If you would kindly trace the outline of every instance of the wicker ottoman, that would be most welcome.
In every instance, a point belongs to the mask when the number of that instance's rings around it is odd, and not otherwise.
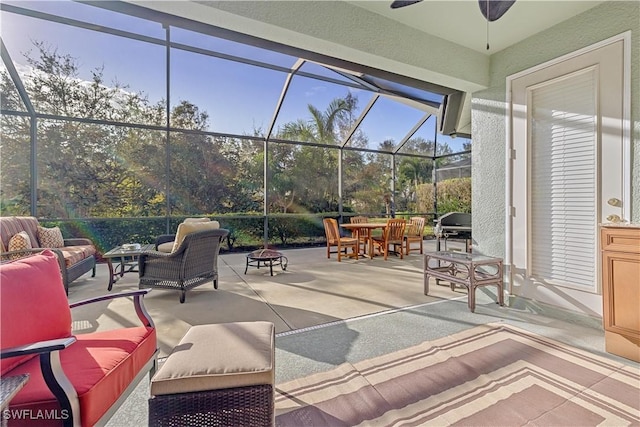
[[[149,426],[274,426],[275,329],[271,322],[239,322],[221,324],[201,325],[191,327],[151,380],[149,406]]]

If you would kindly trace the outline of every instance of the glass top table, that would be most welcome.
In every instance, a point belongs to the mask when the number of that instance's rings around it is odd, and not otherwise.
[[[138,246],[129,248],[129,245],[122,245],[112,249],[102,255],[102,258],[106,259],[109,267],[109,276],[108,291],[111,291],[114,283],[118,280],[123,277],[125,273],[132,272],[138,272],[137,268],[138,262],[137,257],[142,253],[146,251],[151,251],[155,250],[155,244],[143,244]],[[114,259],[118,259],[114,267]]]
[[[2,381],[0,381],[0,413],[2,416],[1,426],[3,427],[7,425],[10,413],[3,413],[8,408],[11,401],[15,396],[24,386],[29,381],[29,373],[12,376],[3,376]]]
[[[473,253],[453,251],[437,251],[433,252],[429,252],[430,257],[436,259],[440,258],[448,260],[451,259],[460,260],[460,262],[473,262],[475,263],[489,261],[502,260],[501,258],[491,257],[484,255]]]

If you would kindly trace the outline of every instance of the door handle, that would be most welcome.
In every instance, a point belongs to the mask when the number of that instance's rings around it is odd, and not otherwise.
[[[607,202],[610,206],[617,207],[622,207],[622,202],[620,199],[616,198],[610,198]]]
[[[626,222],[626,221],[622,219],[619,215],[613,214],[606,216],[606,218],[607,220],[612,223],[622,223]]]

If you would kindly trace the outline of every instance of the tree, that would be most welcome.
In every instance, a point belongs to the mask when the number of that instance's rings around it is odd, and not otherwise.
[[[163,197],[156,178],[157,171],[164,171],[164,139],[153,132],[146,132],[125,127],[94,124],[77,121],[38,119],[36,135],[38,178],[38,215],[45,217],[77,217],[135,215],[155,212]],[[30,70],[22,78],[28,97],[38,113],[65,117],[156,124],[162,121],[160,115],[163,109],[150,105],[144,94],[131,92],[117,81],[107,85],[103,78],[103,66],[90,70],[90,81],[80,80],[78,61],[70,55],[58,53],[56,49],[36,40],[34,56],[30,51],[24,55]],[[3,205],[9,199],[22,200],[27,211],[30,204],[30,169],[29,165],[31,121],[21,117],[3,115],[2,128],[3,166],[7,165],[4,160],[15,161],[20,172],[3,167],[2,174]],[[7,73],[2,73],[3,108],[19,105]]]
[[[232,212],[239,208],[259,210],[261,187],[241,166],[249,167],[256,154],[255,145],[239,143],[230,138],[216,138],[184,132],[172,132],[167,141],[166,132],[82,122],[38,119],[37,123],[38,215],[46,217],[106,217],[162,215],[166,212],[166,173],[167,143],[171,154],[169,169],[172,214],[192,214]],[[164,125],[166,121],[165,100],[152,104],[144,93],[134,93],[117,81],[106,85],[103,66],[90,71],[91,81],[80,80],[78,61],[41,42],[34,42],[35,56],[30,52],[24,56],[31,69],[23,79],[26,91],[38,113],[74,118],[107,120],[116,122]],[[17,213],[28,213],[30,202],[30,119],[21,116],[2,115],[2,207]],[[170,112],[171,126],[190,131],[206,131],[209,125],[207,112],[183,99]],[[2,73],[2,106],[10,110],[25,110],[7,73]],[[243,147],[250,147],[246,154]]]
[[[280,212],[319,212],[337,210],[339,198],[337,180],[338,150],[313,146],[281,144],[270,144],[273,148],[270,154],[269,170],[272,187],[269,201],[270,209]],[[352,110],[356,108],[356,99],[351,97],[333,99],[324,112],[312,105],[307,105],[311,117],[306,121],[301,119],[285,124],[277,133],[276,138],[310,142],[334,147],[339,139],[339,125],[344,127],[346,119]]]
[[[353,98],[349,97],[347,99],[343,98],[333,99],[324,112],[310,104],[307,107],[311,116],[309,120],[305,121],[301,119],[285,124],[280,132],[278,132],[279,137],[287,139],[296,139],[309,142],[321,143],[329,145],[334,145],[338,140],[337,126],[341,119],[347,117],[350,110],[354,108],[356,104]]]
[[[262,141],[216,136],[209,132],[209,114],[187,100],[182,100],[169,111],[170,130],[162,129],[167,122],[166,100],[150,101],[145,93],[135,92],[116,80],[109,83],[104,80],[104,66],[92,69],[88,80],[80,79],[79,60],[41,42],[34,42],[35,51],[25,54],[30,70],[22,76],[26,91],[38,114],[63,117],[59,119],[24,116],[26,109],[6,71],[1,74],[2,109],[23,113],[2,115],[0,209],[5,213],[28,214],[31,201],[30,159],[32,126],[36,126],[37,184],[38,216],[54,218],[164,216],[168,205],[172,215],[262,212],[264,196],[264,151]],[[369,141],[361,129],[352,134],[358,115],[358,98],[348,91],[344,97],[334,98],[324,110],[308,104],[308,117],[287,123],[277,131],[268,146],[269,199],[267,208],[269,212],[297,213],[337,211],[341,201],[338,186],[340,160],[342,165],[342,192],[344,209],[373,213],[391,209],[391,163],[394,141],[384,141],[379,147],[384,153],[340,149],[348,141],[347,148],[365,148]],[[429,181],[433,164],[431,160],[398,156],[398,175],[396,183],[396,205],[405,208],[413,206],[416,186]],[[424,152],[433,149],[433,142],[417,139],[407,142],[408,147]],[[138,124],[160,126],[158,130],[139,128]],[[438,154],[447,153],[448,147],[439,145]],[[252,137],[264,135],[259,129],[254,129]],[[281,138],[304,144],[282,143]]]
[[[2,132],[0,136],[0,177],[2,185],[0,192],[0,215],[28,215],[30,203],[30,178],[29,167],[30,143],[29,138],[30,118],[17,115],[1,114],[0,121]],[[3,110],[22,111],[26,110],[13,83],[6,72],[1,72],[0,77],[0,103]]]

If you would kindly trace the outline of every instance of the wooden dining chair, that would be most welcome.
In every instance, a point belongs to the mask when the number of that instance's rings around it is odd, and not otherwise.
[[[392,252],[399,254],[401,259],[403,259],[404,251],[404,233],[406,225],[406,219],[388,219],[387,224],[383,232],[382,236],[377,237],[373,236],[374,253],[377,248],[380,255],[384,254],[384,259],[387,260],[390,247],[393,247]],[[401,249],[398,251],[398,247]]]
[[[353,257],[357,260],[359,251],[359,243],[358,239],[351,237],[341,237],[339,230],[337,220],[330,218],[324,218],[323,222],[325,230],[327,243],[327,258],[330,258],[331,251],[331,247],[337,247],[337,253],[338,261],[340,262],[344,251],[344,256]],[[352,253],[348,255],[347,251],[348,247],[352,249]]]
[[[370,239],[369,233],[370,229],[361,228],[358,233],[355,229],[352,232],[352,237],[356,238],[356,235],[359,239],[359,243],[363,245],[363,251],[365,254],[368,245],[369,237]],[[365,223],[369,222],[369,218],[365,216],[355,216],[350,218],[350,223],[356,224],[359,223]]]
[[[424,236],[423,236],[425,224],[425,217],[411,217],[406,227],[404,239],[405,241],[405,254],[409,255],[411,248],[411,242],[419,242],[419,253],[423,255],[423,242]]]

